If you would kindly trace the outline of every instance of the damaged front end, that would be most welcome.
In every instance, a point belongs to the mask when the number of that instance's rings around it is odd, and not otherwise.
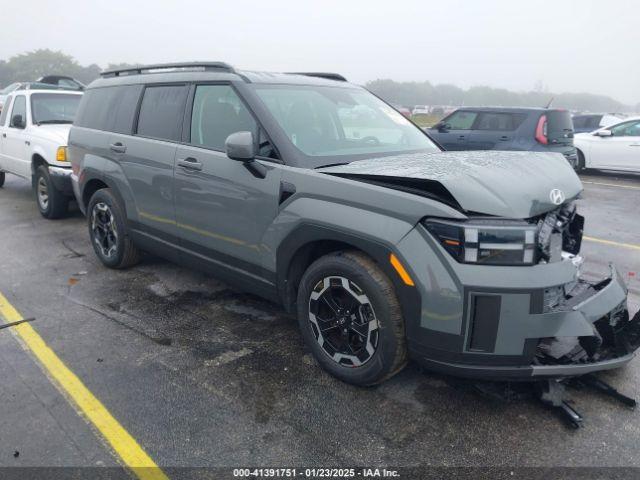
[[[591,329],[590,335],[545,337],[539,341],[533,363],[538,366],[589,365],[596,366],[600,363],[614,361],[629,358],[640,346],[640,311],[631,319],[626,306],[626,299],[609,312],[590,311],[590,300],[609,288],[616,288],[612,284],[618,277],[613,268],[611,277],[596,283],[578,280],[556,305],[544,306],[548,313],[579,312],[584,314],[590,325]]]

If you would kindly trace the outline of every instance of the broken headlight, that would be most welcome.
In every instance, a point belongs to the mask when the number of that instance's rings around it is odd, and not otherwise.
[[[490,223],[485,223],[481,221],[473,221],[461,222],[430,219],[424,222],[427,229],[456,260],[462,263],[497,265],[531,265],[535,263],[535,256],[536,246],[535,242],[536,232],[536,226],[514,222],[499,223],[494,220]]]

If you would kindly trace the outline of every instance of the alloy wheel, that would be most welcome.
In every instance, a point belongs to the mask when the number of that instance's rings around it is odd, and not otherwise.
[[[314,336],[319,345],[328,356],[341,365],[351,367],[357,367],[366,363],[374,354],[378,345],[379,324],[371,303],[369,299],[362,289],[353,282],[343,276],[328,276],[318,282],[311,293],[308,307],[310,324]]]
[[[94,242],[104,257],[110,258],[117,253],[117,245],[118,235],[114,216],[109,206],[103,202],[97,202],[94,206],[91,213],[91,228]]]

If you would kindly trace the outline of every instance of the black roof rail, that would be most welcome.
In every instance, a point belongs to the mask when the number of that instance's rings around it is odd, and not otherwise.
[[[183,62],[179,63],[172,63],[145,65],[120,69],[115,69],[103,71],[100,75],[104,78],[111,77],[117,77],[123,75],[133,75],[140,74],[154,70],[183,69],[193,69],[200,68],[206,71],[222,71],[231,73],[235,73],[234,68],[228,64],[223,62]]]
[[[331,80],[347,82],[347,79],[343,76],[339,74],[335,73],[325,72],[288,72],[289,74],[300,75],[322,78]]]

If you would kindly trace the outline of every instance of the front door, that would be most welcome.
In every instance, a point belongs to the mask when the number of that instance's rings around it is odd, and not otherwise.
[[[27,178],[31,176],[30,166],[30,161],[24,158],[26,153],[26,136],[24,132],[27,124],[27,112],[26,97],[23,95],[17,95],[14,99],[7,128],[3,132],[3,146],[2,144],[4,161],[3,160],[4,169],[9,172]],[[17,116],[21,117],[18,120]]]
[[[606,137],[597,137],[593,138],[591,150],[591,154],[594,167],[631,170],[640,170],[640,121],[636,120],[622,123],[609,128],[613,135]]]
[[[176,210],[177,225],[184,249],[193,257],[201,258],[213,270],[223,267],[235,271],[237,276],[269,284],[269,274],[262,269],[262,258],[266,252],[261,242],[265,232],[277,215],[281,170],[274,164],[260,160],[267,168],[266,178],[258,178],[241,162],[229,159],[225,153],[225,140],[230,134],[240,131],[251,131],[255,139],[259,133],[259,126],[231,85],[198,85],[194,92],[190,127],[186,141],[187,145],[180,145],[177,150],[175,172]]]
[[[432,135],[445,150],[468,150],[467,144],[472,127],[477,116],[477,113],[468,111],[458,110],[438,123],[438,127],[431,129],[429,133]]]

